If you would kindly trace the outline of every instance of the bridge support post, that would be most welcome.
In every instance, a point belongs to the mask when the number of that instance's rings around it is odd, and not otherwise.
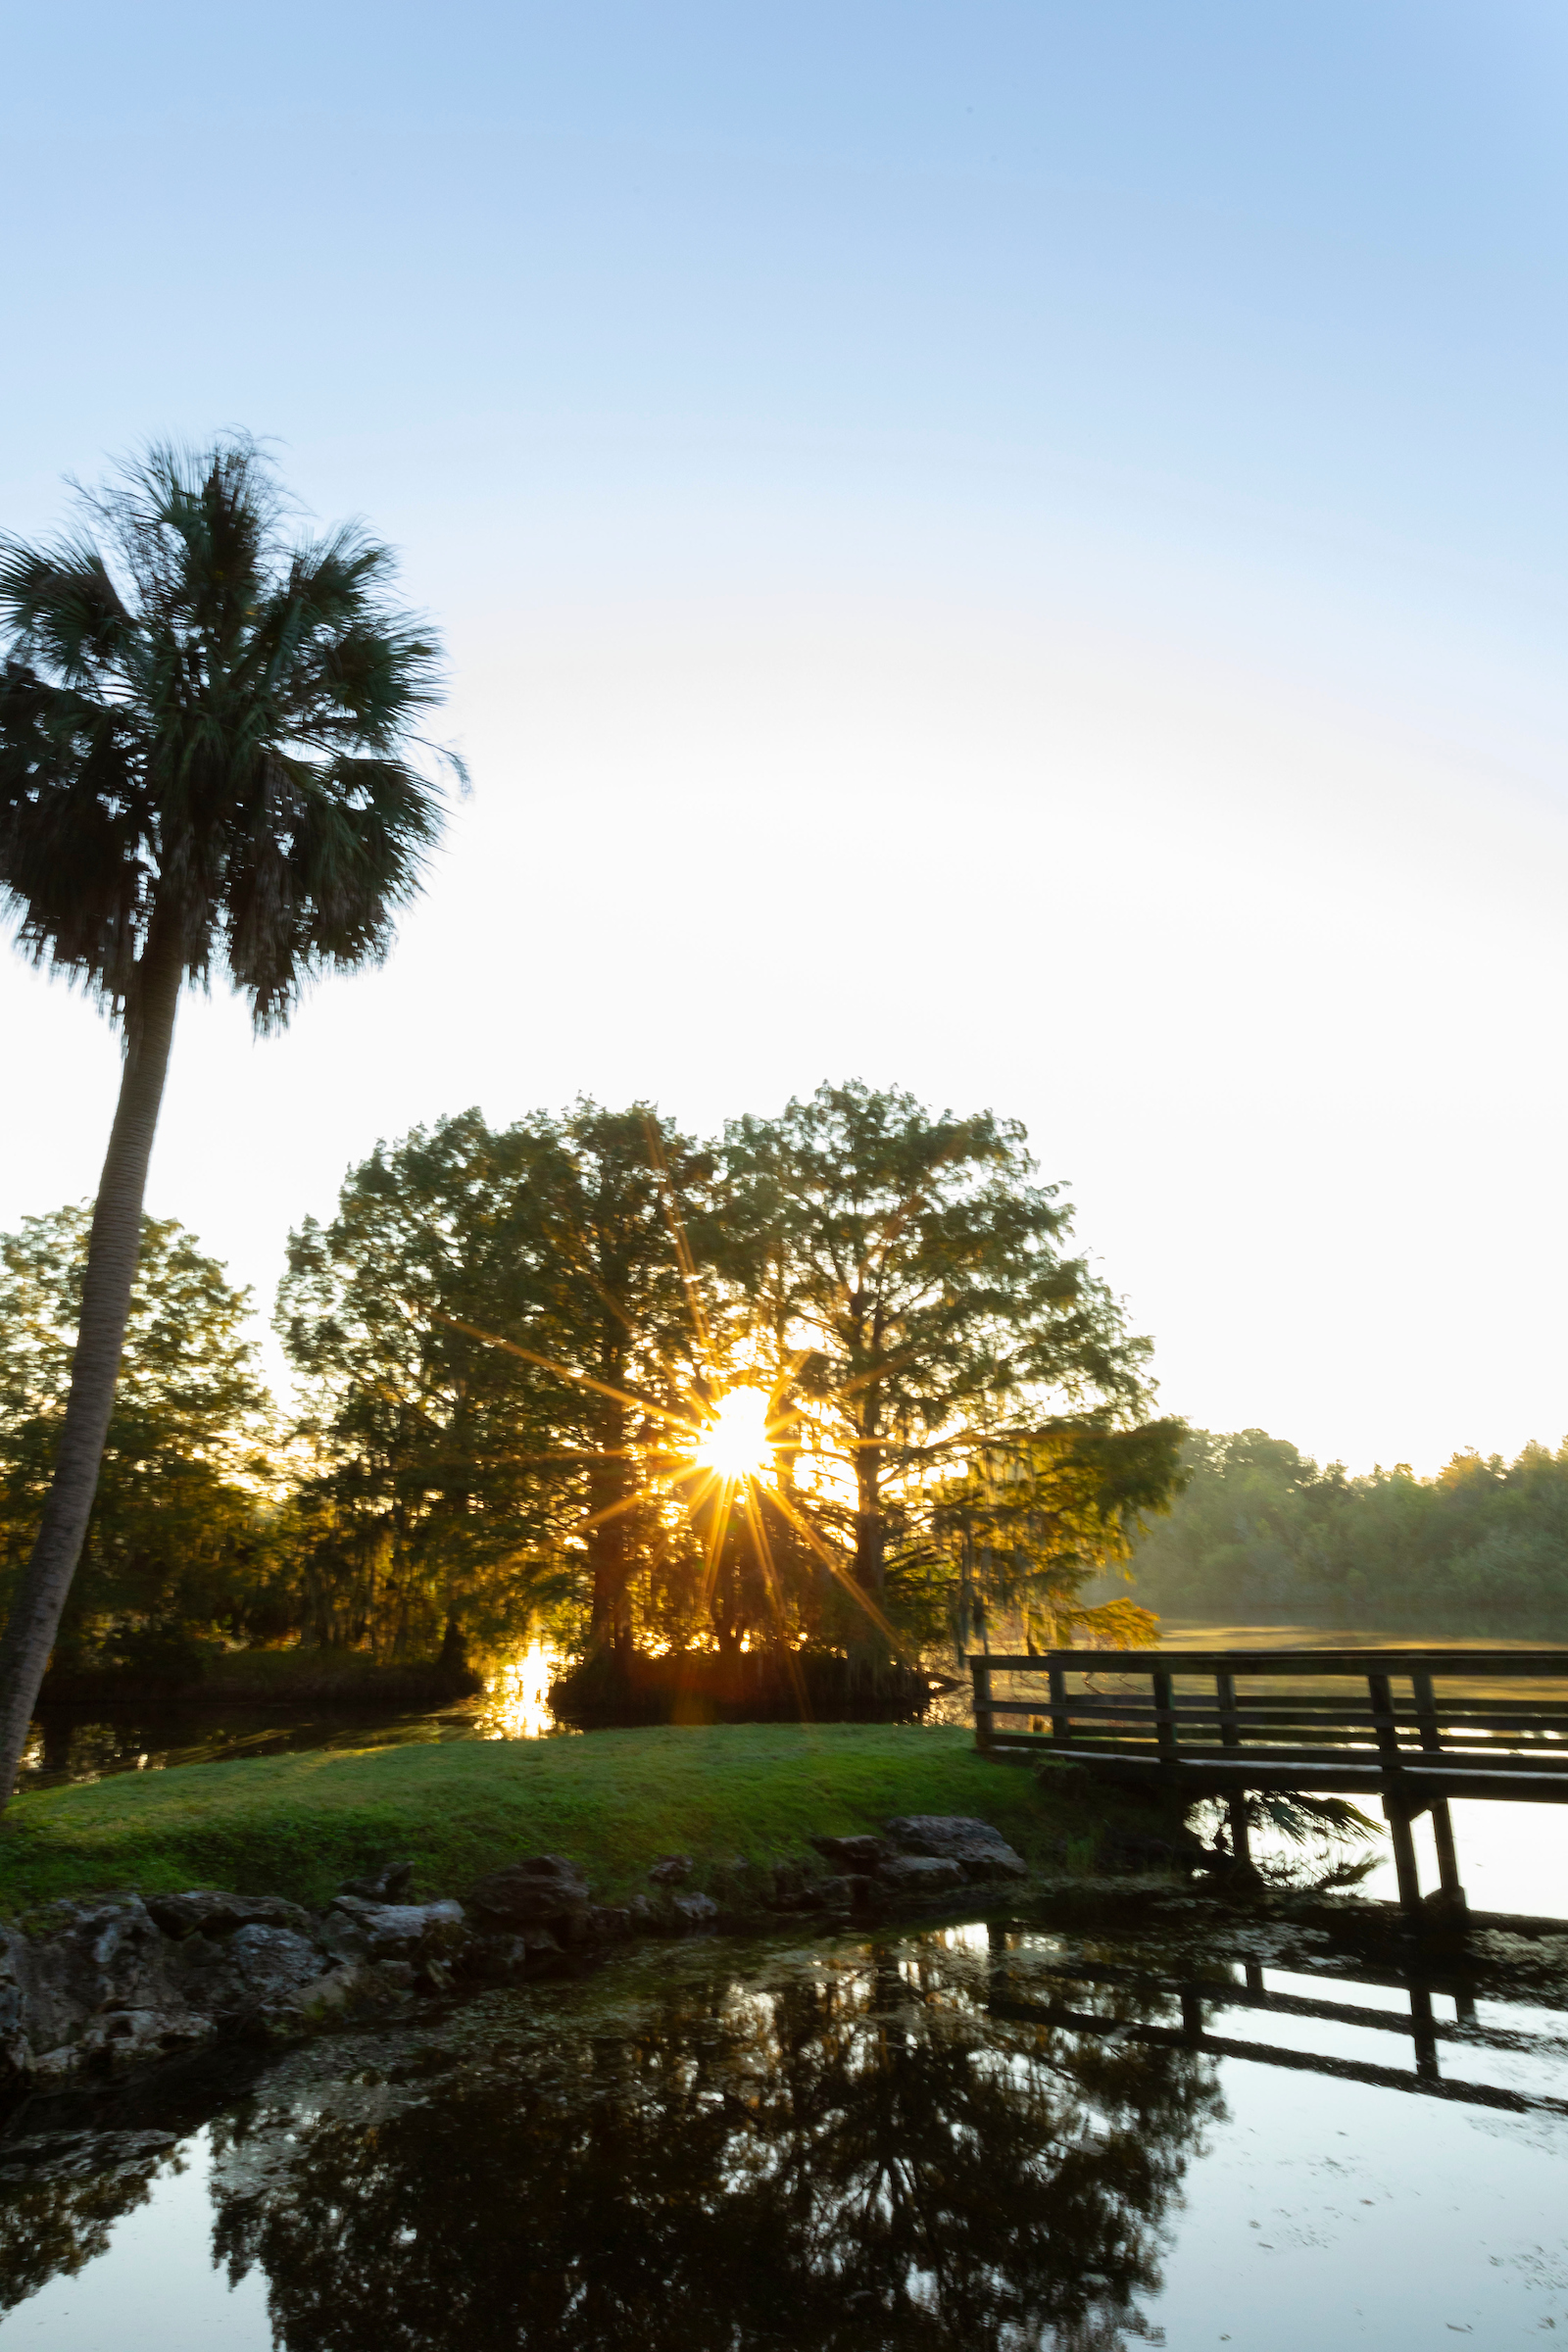
[[[1466,1895],[1459,1879],[1456,1847],[1447,1797],[1432,1799],[1431,1810],[1440,1877],[1438,1902],[1446,1913],[1461,1921],[1467,1913]]]
[[[1233,1859],[1240,1869],[1250,1872],[1252,1868],[1247,1808],[1246,1791],[1238,1791],[1230,1796],[1227,1803],[1229,1827]]]
[[[1401,1802],[1390,1793],[1384,1793],[1383,1806],[1393,1844],[1399,1903],[1407,1918],[1413,1920],[1419,1917],[1422,1907],[1419,1875],[1410,1815]]]
[[[1382,1800],[1393,1843],[1400,1906],[1410,1921],[1438,1919],[1462,1923],[1467,1913],[1466,1897],[1458,1874],[1456,1847],[1447,1800],[1441,1796],[1411,1804],[1388,1791]],[[1421,1812],[1431,1810],[1440,1880],[1439,1887],[1426,1897],[1422,1897],[1411,1823]]]

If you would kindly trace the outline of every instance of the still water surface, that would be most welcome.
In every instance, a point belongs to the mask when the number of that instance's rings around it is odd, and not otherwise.
[[[642,1950],[582,1983],[496,1994],[414,2026],[314,2045],[242,2080],[190,2075],[100,2103],[39,2102],[12,2128],[36,2137],[31,2174],[0,2182],[0,2345],[46,2352],[1130,2352],[1141,2344],[1296,2352],[1343,2343],[1411,2348],[1568,2339],[1568,1947],[1536,1944],[1511,1975],[1499,1946],[1468,1977],[1417,1982],[1313,1926],[1283,1929],[1179,1902],[1155,1920],[1131,1897],[1112,1918],[984,1922],[791,1946],[703,1942]],[[172,2131],[162,2151],[122,2138],[49,2143],[42,2133]]]
[[[52,1707],[34,1720],[19,1777],[19,1790],[90,1783],[112,1776],[243,1757],[403,1743],[531,1739],[559,1735],[546,1695],[562,1661],[557,1651],[536,1642],[494,1667],[478,1696],[433,1709],[289,1699],[242,1702],[206,1700],[199,1685],[187,1692],[145,1702]]]
[[[1089,1920],[1078,1912],[787,1946],[700,1942],[623,1955],[587,1982],[496,1994],[394,2032],[345,2035],[282,2058],[198,2065],[97,2095],[34,2100],[0,2132],[0,2351],[85,2352],[1130,2352],[1141,2344],[1279,2352],[1568,2341],[1568,1940],[1478,1937],[1462,1973],[1411,1977],[1378,1937],[1135,1898]],[[167,1767],[204,1755],[416,1739],[534,1737],[549,1729],[541,1652],[467,1707],[376,1721],[307,1709],[298,1718],[57,1728],[47,1778]],[[1456,1803],[1461,1872],[1478,1910],[1568,1916],[1568,1808]],[[1169,1628],[1184,1646],[1377,1641],[1308,1628]],[[1393,1866],[1382,1856],[1363,1893],[1393,1895]]]

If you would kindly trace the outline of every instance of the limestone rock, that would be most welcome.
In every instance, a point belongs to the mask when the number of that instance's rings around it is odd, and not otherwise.
[[[384,1863],[363,1876],[341,1883],[338,1895],[348,1895],[382,1904],[401,1904],[407,1896],[412,1883],[415,1865],[411,1858]]]
[[[878,1874],[879,1884],[901,1894],[926,1895],[944,1892],[966,1884],[963,1866],[956,1859],[945,1857],[906,1855],[895,1855],[882,1865]]]
[[[965,1878],[974,1881],[1027,1878],[1029,1866],[991,1825],[969,1816],[912,1816],[893,1818],[884,1824],[890,1839],[903,1855],[951,1859],[960,1864]]]
[[[220,2026],[234,2027],[276,2012],[297,2011],[300,1995],[324,1976],[333,1964],[315,1941],[290,1930],[252,1922],[235,1930],[216,1950],[204,1969],[193,1966],[186,1984],[192,2002]]]
[[[808,1887],[804,1866],[797,1862],[790,1861],[777,1864],[772,1870],[770,1887],[764,1898],[768,1908],[779,1911],[797,1911],[813,1907],[814,1891]]]
[[[858,1873],[874,1870],[892,1851],[885,1839],[869,1834],[856,1834],[842,1837],[821,1836],[810,1838],[809,1842],[820,1855],[846,1869]]]
[[[570,1862],[559,1856],[541,1855],[518,1860],[481,1878],[469,1890],[464,1903],[481,1929],[550,1927],[564,1942],[578,1941],[588,1933],[590,1904],[588,1885]]]
[[[651,1867],[647,1874],[650,1883],[662,1886],[670,1886],[682,1884],[689,1880],[695,1867],[693,1857],[685,1854],[672,1854],[662,1858]]]
[[[415,1966],[404,1956],[343,1968],[307,1913],[284,1901],[197,1890],[145,1903],[137,1896],[55,1906],[52,1931],[30,1937],[0,1930],[0,2073],[39,2085],[185,2050],[222,2034],[293,2034],[393,1997],[415,1982]],[[465,1934],[459,1905],[426,1906],[404,1940],[428,1972],[444,1938]]]
[[[319,1929],[323,1941],[342,1958],[378,1962],[406,1962],[417,1969],[451,1957],[466,1938],[466,1924],[463,1906],[451,1898],[422,1905],[380,1903],[342,1893],[330,1904]]]
[[[0,2049],[14,2073],[29,2080],[58,2080],[90,2063],[110,2063],[190,2047],[212,2036],[212,2018],[189,1999],[181,1949],[160,1934],[140,1898],[133,1895],[104,1903],[62,1905],[57,1914],[63,1924],[55,1935],[31,1938],[11,1932],[0,1936]]]
[[[678,1925],[685,1930],[700,1930],[710,1926],[718,1919],[718,1906],[711,1898],[700,1891],[673,1895],[670,1899],[670,1909]]]
[[[156,1894],[146,1897],[147,1913],[164,1934],[179,1941],[196,1932],[217,1938],[246,1925],[259,1925],[288,1929],[300,1934],[310,1933],[311,1915],[301,1906],[279,1897],[239,1895],[222,1890],[202,1889],[172,1894]]]
[[[361,2016],[388,2008],[403,1996],[385,1970],[372,1964],[351,1961],[335,1967],[301,1989],[293,2005],[292,2016],[302,2030],[328,2031]],[[282,2023],[285,2012],[275,2013],[275,2022]]]

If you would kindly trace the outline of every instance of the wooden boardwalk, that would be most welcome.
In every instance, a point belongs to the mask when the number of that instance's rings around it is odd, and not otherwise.
[[[971,1655],[977,1745],[999,1753],[1035,1751],[1086,1767],[1103,1779],[1227,1798],[1237,1858],[1247,1855],[1246,1794],[1275,1790],[1358,1794],[1380,1798],[1392,1835],[1401,1902],[1408,1913],[1430,1908],[1420,1891],[1411,1823],[1431,1815],[1440,1875],[1436,1907],[1463,1914],[1449,1805],[1452,1796],[1568,1804],[1568,1650],[1322,1649],[1276,1650],[1062,1650],[1027,1656]]]

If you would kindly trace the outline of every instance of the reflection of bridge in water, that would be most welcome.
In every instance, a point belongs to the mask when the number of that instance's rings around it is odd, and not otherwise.
[[[1558,2061],[1568,2083],[1568,2013],[1533,1992],[1530,2006],[1563,2013],[1564,2033],[1555,2035],[1477,2023],[1474,1992],[1464,1979],[1361,1965],[1325,1972],[1324,1984],[1388,1988],[1404,1994],[1406,2008],[1375,2007],[1267,1989],[1264,1967],[1248,1962],[1202,1974],[1020,1955],[1017,1961],[998,1953],[992,1976],[990,2009],[1000,2019],[1158,2048],[1183,2049],[1508,2112],[1544,2112],[1568,2117],[1568,2098],[1465,2080],[1447,2069],[1467,2048]],[[1406,2039],[1413,2045],[1413,2070],[1211,2031],[1214,2014],[1237,2010],[1284,2020],[1312,2022]],[[1089,1989],[1124,1994],[1146,2007],[1162,2003],[1172,2015],[1167,2025],[1086,2006],[1081,1995]],[[1451,1998],[1455,2014],[1451,2024],[1434,2014],[1434,2000]]]
[[[970,1656],[977,1745],[999,1753],[1036,1750],[1087,1768],[1103,1780],[1226,1799],[1237,1860],[1248,1860],[1246,1798],[1250,1793],[1301,1791],[1377,1795],[1390,1825],[1401,1905],[1410,1918],[1466,1915],[1448,1803],[1453,1796],[1568,1804],[1568,1650],[1294,1649],[1290,1650],[1142,1651],[1061,1650],[1030,1656]],[[1431,1816],[1441,1886],[1422,1898],[1411,1824],[1423,1814]]]

